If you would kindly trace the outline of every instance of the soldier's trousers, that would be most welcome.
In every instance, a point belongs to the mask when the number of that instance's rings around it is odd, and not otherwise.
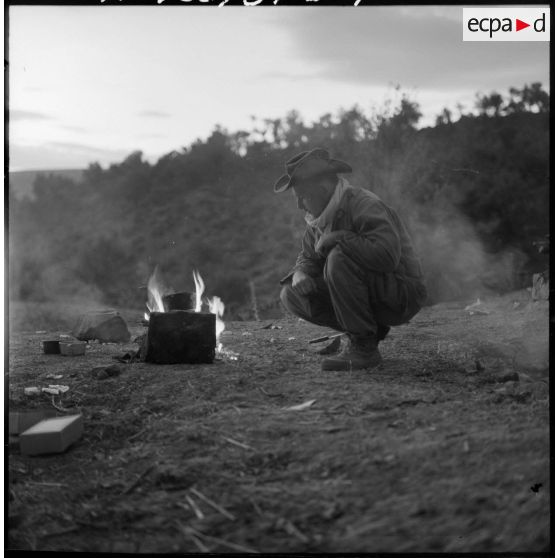
[[[339,250],[334,248],[327,257],[322,277],[313,278],[317,286],[317,291],[305,296],[297,294],[290,284],[284,286],[280,295],[281,301],[289,312],[310,322],[337,330],[361,336],[376,336],[378,325],[392,326],[406,323],[419,311],[426,299],[426,290],[420,280],[399,278],[392,273],[377,273],[364,270]]]

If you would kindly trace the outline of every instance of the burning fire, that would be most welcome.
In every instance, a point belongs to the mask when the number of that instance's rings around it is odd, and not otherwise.
[[[158,267],[156,267],[147,284],[148,298],[146,305],[149,311],[144,314],[145,320],[149,321],[149,313],[154,312],[164,312],[163,297],[165,289],[158,272]],[[209,309],[209,312],[215,314],[216,318],[216,349],[217,353],[221,353],[226,352],[219,340],[221,334],[225,329],[225,324],[222,318],[226,306],[218,296],[213,296],[213,299],[206,298],[205,303]],[[205,289],[204,281],[198,271],[194,269],[193,276],[195,287],[195,312],[201,312],[204,301],[201,299]]]
[[[201,312],[202,306],[202,295],[205,289],[205,285],[203,280],[201,276],[197,270],[193,270],[193,275],[195,286],[196,291],[195,292],[195,312]]]
[[[158,267],[156,266],[147,284],[147,300],[146,305],[149,312],[144,313],[144,317],[147,322],[149,319],[149,314],[152,312],[164,312],[164,307],[162,298],[164,289],[162,281],[160,278]]]
[[[210,312],[216,315],[216,335],[217,345],[216,349],[218,353],[221,353],[223,349],[222,343],[219,342],[220,335],[225,330],[225,324],[222,318],[225,308],[224,304],[218,296],[214,296],[211,300],[207,299],[208,304]]]
[[[224,313],[225,305],[218,296],[214,296],[211,300],[207,297],[205,300],[210,312],[216,315],[216,338],[217,344],[216,349],[219,354],[222,350],[222,345],[219,341],[220,335],[224,331],[225,327],[224,321],[221,319]],[[196,289],[195,294],[195,312],[201,312],[202,306],[202,298],[205,288],[204,282],[201,276],[197,270],[193,270],[193,277]]]

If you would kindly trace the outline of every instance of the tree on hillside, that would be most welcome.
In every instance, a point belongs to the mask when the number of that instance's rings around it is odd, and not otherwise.
[[[542,87],[541,82],[536,82],[529,85],[525,85],[521,90],[513,87],[509,89],[509,94],[506,99],[499,93],[493,92],[487,95],[477,94],[477,98],[475,107],[481,115],[492,116],[498,116],[526,112],[545,113],[549,112],[550,102],[549,94]]]
[[[107,304],[136,305],[137,286],[144,284],[157,263],[162,267],[167,283],[177,289],[191,289],[191,267],[198,267],[207,283],[238,316],[250,317],[247,293],[256,291],[259,305],[277,309],[278,278],[289,269],[299,246],[304,224],[303,215],[295,210],[290,196],[273,196],[272,187],[288,158],[308,147],[322,146],[354,167],[350,182],[373,190],[410,219],[424,252],[432,296],[462,296],[472,284],[457,264],[452,275],[445,272],[463,248],[469,255],[468,262],[473,261],[471,247],[482,238],[485,250],[528,250],[533,236],[549,233],[549,96],[538,83],[511,90],[509,96],[492,93],[478,97],[479,113],[453,118],[448,108],[441,112],[436,127],[419,129],[420,107],[404,94],[370,114],[357,106],[325,114],[309,124],[294,110],[284,117],[256,122],[253,130],[230,132],[217,125],[209,137],[161,157],[154,166],[145,161],[139,150],[106,169],[94,163],[85,171],[81,185],[55,176],[40,176],[35,185],[37,199],[13,206],[18,222],[10,225],[10,244],[18,262],[10,270],[10,283],[21,286],[13,296],[44,298],[59,283],[69,290],[85,292],[87,286],[102,293]]]
[[[435,125],[438,126],[446,124],[451,124],[452,122],[452,114],[450,110],[446,108],[444,108],[441,114],[437,115],[435,121]]]
[[[502,114],[502,110],[504,103],[503,97],[498,93],[492,93],[489,95],[478,95],[475,107],[481,115],[492,116],[498,116]]]
[[[537,82],[530,85],[525,85],[522,91],[513,87],[509,89],[510,97],[506,109],[506,113],[528,112],[549,112],[550,99],[548,93],[542,89],[542,84]]]
[[[400,149],[405,143],[408,138],[416,131],[417,125],[422,115],[418,104],[412,101],[403,95],[398,106],[392,114],[384,114],[379,116],[377,126],[376,141],[388,149]]]

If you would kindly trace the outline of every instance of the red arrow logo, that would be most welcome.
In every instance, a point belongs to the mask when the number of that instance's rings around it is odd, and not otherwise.
[[[519,31],[528,27],[531,25],[521,20],[516,18],[516,31]]]

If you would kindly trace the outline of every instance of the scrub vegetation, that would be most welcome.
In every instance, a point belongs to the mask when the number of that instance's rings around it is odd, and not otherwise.
[[[326,147],[334,157],[350,162],[354,170],[350,183],[372,189],[399,212],[409,225],[423,262],[431,303],[479,296],[488,290],[501,293],[530,285],[532,272],[543,271],[548,264],[532,245],[549,233],[549,96],[538,83],[519,89],[511,88],[508,94],[477,95],[475,112],[466,114],[443,109],[434,127],[417,130],[421,108],[398,90],[392,101],[367,113],[357,107],[307,123],[294,111],[279,119],[254,120],[254,130],[230,133],[218,126],[208,138],[163,156],[154,165],[144,161],[141,151],[130,154],[123,162],[104,168],[93,162],[76,181],[68,172],[37,175],[32,197],[19,198],[12,187],[9,209],[9,285],[11,301],[79,301],[114,307],[143,307],[146,281],[157,264],[167,284],[176,291],[193,290],[192,269],[199,269],[210,293],[225,301],[227,318],[238,320],[279,316],[278,281],[290,268],[299,250],[304,221],[290,194],[273,195],[272,185],[284,171],[284,162],[299,151],[316,146]]]

